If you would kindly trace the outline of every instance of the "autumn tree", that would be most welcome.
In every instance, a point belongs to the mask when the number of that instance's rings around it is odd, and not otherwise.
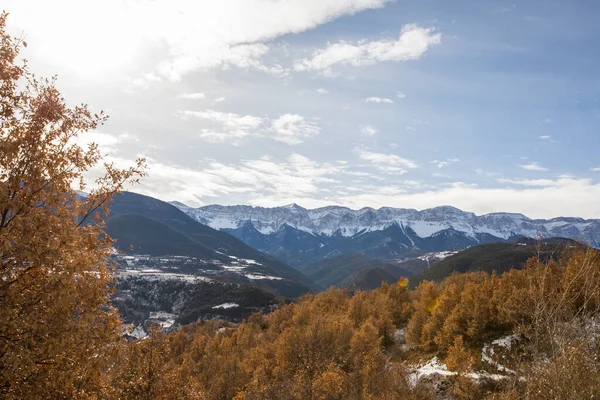
[[[438,306],[438,288],[435,283],[427,281],[423,281],[416,289],[413,295],[413,306],[414,312],[408,323],[406,330],[406,338],[407,342],[415,343],[425,347],[421,342],[424,327],[432,314]]]
[[[0,374],[0,398],[86,398],[101,390],[103,385],[100,362],[108,344],[113,343],[122,329],[118,314],[110,307],[109,290],[112,266],[108,260],[113,243],[105,233],[99,208],[105,211],[111,197],[128,182],[135,181],[143,174],[143,160],[138,160],[133,167],[123,170],[104,162],[97,145],[79,146],[75,140],[79,135],[95,129],[107,119],[103,113],[93,114],[85,104],[69,107],[55,85],[56,78],[40,79],[30,72],[26,61],[19,61],[19,51],[27,44],[5,32],[8,13],[0,15]],[[89,189],[84,183],[84,174],[93,167],[103,165],[106,173]],[[87,189],[89,193],[85,198],[77,193]]]

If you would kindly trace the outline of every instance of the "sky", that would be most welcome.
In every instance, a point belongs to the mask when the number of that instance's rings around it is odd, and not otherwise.
[[[1,7],[9,12],[8,32],[25,38],[29,45],[22,53],[37,76],[58,75],[58,87],[70,104],[87,103],[94,111],[105,110],[111,119],[96,131],[82,134],[82,142],[97,141],[108,160],[125,167],[140,155],[148,159],[148,175],[133,191],[194,206],[207,204],[277,206],[293,203],[309,208],[324,206],[426,208],[448,204],[478,214],[503,211],[521,213],[533,218],[565,216],[600,218],[600,23],[600,2],[579,0],[231,0],[107,0],[103,2],[4,0]]]

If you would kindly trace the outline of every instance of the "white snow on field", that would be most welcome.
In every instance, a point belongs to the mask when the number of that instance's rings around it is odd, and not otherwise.
[[[232,308],[239,307],[239,304],[235,303],[225,303],[211,307],[214,309],[227,309]]]
[[[254,260],[250,259],[240,259],[240,260],[245,262],[246,264],[253,265],[263,265]]]
[[[134,337],[137,339],[142,339],[148,336],[141,325],[140,325],[136,327],[129,335]]]
[[[227,257],[232,258],[230,259],[235,260],[230,263],[235,264],[239,264],[240,262],[244,264],[251,265],[263,265],[252,259],[249,259],[239,258],[235,256],[227,255]]]
[[[149,268],[150,269],[140,269],[139,271],[142,273],[160,273],[161,271],[157,269],[153,269]]]
[[[449,371],[444,363],[442,363],[436,356],[423,365],[414,368],[412,373],[408,374],[408,381],[411,387],[415,387],[419,381],[423,378],[431,375],[452,376],[458,375],[457,372]],[[499,380],[506,379],[508,376],[497,374],[490,374],[486,372],[470,372],[465,375],[471,379],[476,380],[484,379]]]
[[[513,334],[502,338],[494,340],[491,344],[495,345],[509,349],[511,348],[513,342],[517,341],[521,339],[521,336],[518,334]]]
[[[155,272],[147,273],[142,270],[130,269],[124,270],[118,270],[118,276],[122,278],[126,278],[135,276],[139,277],[143,277],[149,280],[181,280],[191,282],[196,282],[200,281],[205,282],[214,282],[212,279],[201,276],[196,275],[192,275],[177,273]]]
[[[423,238],[432,236],[433,234],[443,230],[447,229],[452,226],[448,223],[437,222],[415,221],[411,221],[407,223],[406,222],[406,226],[410,227],[418,236]]]
[[[153,311],[155,312],[150,312],[150,315],[149,315],[151,319],[167,319],[174,318],[178,317],[174,314],[162,311]]]
[[[440,362],[436,355],[436,357],[434,357],[421,367],[417,369],[417,373],[421,376],[425,376],[433,374],[448,375],[454,375],[456,372],[449,371],[444,363]]]
[[[434,357],[425,364],[414,369],[414,371],[408,375],[408,379],[409,383],[412,387],[415,387],[420,379],[426,376],[437,374],[447,376],[451,376],[457,373],[448,370],[445,364],[441,363],[437,357]]]
[[[279,277],[262,275],[256,274],[245,274],[245,275],[248,279],[255,280],[281,280],[284,278]]]
[[[177,315],[165,312],[160,311],[158,312],[150,312],[150,319],[154,320],[158,324],[164,329],[170,328],[175,322]]]
[[[508,379],[508,376],[499,374],[492,374],[485,372],[472,372],[465,375],[468,377],[473,380],[488,379],[496,381],[507,379]]]
[[[515,372],[494,360],[492,356],[495,356],[495,351],[494,346],[509,350],[514,342],[520,340],[521,336],[518,334],[513,334],[495,340],[490,343],[492,344],[485,344],[482,350],[482,360],[495,367],[499,371],[514,374]]]
[[[445,251],[429,253],[419,257],[418,258],[424,261],[428,261],[432,259],[442,260],[448,257],[458,253],[458,251],[454,251],[450,250],[451,251]]]
[[[247,268],[244,266],[239,266],[223,265],[222,268],[228,271],[237,272],[238,272],[243,270]]]

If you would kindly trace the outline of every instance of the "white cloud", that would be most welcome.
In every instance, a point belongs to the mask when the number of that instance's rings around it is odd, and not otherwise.
[[[313,137],[319,134],[321,129],[319,126],[314,123],[305,120],[305,118],[296,114],[284,114],[271,122],[271,130],[277,134],[273,139],[291,145],[302,143],[303,139]]]
[[[547,186],[526,186],[522,188],[483,188],[472,185],[455,184],[443,189],[423,191],[416,193],[403,193],[388,195],[384,195],[366,190],[354,193],[350,196],[341,196],[336,198],[337,203],[356,208],[368,206],[376,208],[386,206],[422,209],[449,204],[464,210],[482,214],[494,212],[507,212],[522,213],[532,218],[549,218],[561,216],[577,216],[587,218],[600,218],[600,204],[597,200],[600,196],[600,184],[594,184],[589,179],[566,178],[559,178]]]
[[[318,88],[320,89],[317,89],[317,93],[321,94],[325,95],[323,94],[327,94],[329,93],[328,90],[322,88]]]
[[[208,142],[213,143],[223,143],[227,142],[235,146],[241,145],[242,139],[252,135],[259,136],[259,135],[248,131],[240,130],[218,131],[206,128],[202,128],[198,136]]]
[[[204,70],[214,68],[228,69],[234,67],[244,69],[256,69],[268,73],[276,75],[286,75],[285,69],[278,65],[265,66],[263,63],[263,58],[269,51],[269,46],[262,43],[234,45],[216,49],[211,49],[212,57],[208,58],[204,54],[196,53],[184,54],[174,59],[165,60],[158,64],[157,69],[160,74],[174,81],[179,81],[181,77],[195,70]]]
[[[225,101],[227,99],[224,97],[220,97],[215,99],[214,98],[213,103],[220,103]]]
[[[119,152],[118,144],[127,143],[139,142],[140,139],[135,135],[129,133],[113,134],[95,131],[82,132],[73,142],[73,143],[85,148],[90,144],[93,143],[97,144],[99,149],[102,154],[114,154]]]
[[[592,172],[600,172],[600,167],[594,167],[590,169]]]
[[[193,118],[206,121],[216,126],[213,129],[201,128],[198,136],[209,142],[217,143],[230,142],[234,145],[239,145],[243,139],[249,136],[253,136],[257,137],[262,136],[262,128],[265,123],[265,118],[248,115],[241,115],[233,113],[228,113],[211,110],[199,111],[189,111],[187,110],[178,112],[179,117],[183,119]]]
[[[434,160],[430,163],[436,164],[438,168],[443,168],[449,165],[460,161],[460,159],[456,158],[448,158],[444,160]]]
[[[406,170],[417,168],[417,165],[411,160],[400,157],[396,155],[390,154],[377,153],[359,149],[358,154],[361,159],[369,162],[371,166],[382,172],[400,174],[404,174],[409,171]]]
[[[488,177],[495,177],[500,175],[500,173],[496,172],[492,172],[484,170],[480,168],[478,168],[474,170],[478,175],[482,175]]]
[[[559,181],[555,181],[550,179],[512,179],[500,178],[496,180],[500,183],[502,183],[523,186],[541,186],[539,187],[553,186],[560,183]]]
[[[538,162],[532,162],[528,164],[519,165],[520,168],[531,171],[547,171],[550,169],[541,166]]]
[[[191,205],[200,205],[214,202],[213,198],[226,199],[224,204],[237,204],[236,196],[242,196],[244,203],[260,206],[276,206],[295,202],[306,207],[318,207],[334,204],[343,205],[357,209],[368,206],[376,208],[386,206],[421,209],[450,204],[464,210],[482,214],[493,212],[509,212],[522,213],[532,218],[548,218],[562,216],[577,216],[587,218],[600,218],[600,184],[593,183],[591,179],[583,179],[570,176],[560,176],[555,179],[533,180],[516,179],[503,181],[510,186],[497,188],[483,187],[461,182],[453,182],[442,188],[429,188],[417,181],[402,181],[385,185],[375,185],[373,176],[349,169],[352,164],[346,162],[322,163],[298,154],[293,154],[282,160],[274,160],[268,157],[231,163],[224,163],[213,160],[202,160],[200,165],[193,168],[174,165],[166,165],[153,159],[149,159],[149,176],[143,179],[141,185],[135,186],[133,190],[165,200],[178,200]],[[369,183],[359,182],[356,186],[342,181],[343,176],[364,176]],[[131,161],[110,157],[108,161],[114,161],[120,167],[130,165]],[[384,175],[382,182],[389,181],[389,175]]]
[[[192,118],[214,123],[215,128],[201,128],[199,136],[207,141],[215,143],[229,142],[234,145],[240,145],[242,140],[247,137],[269,137],[274,140],[290,145],[296,145],[302,143],[304,139],[310,138],[319,134],[321,129],[316,123],[306,120],[303,116],[289,113],[281,115],[275,119],[215,111],[216,110],[194,111],[179,111],[177,115],[184,120]]]
[[[373,97],[369,97],[365,99],[366,104],[367,103],[386,103],[390,104],[394,103],[394,101],[388,98]]]
[[[139,89],[146,89],[152,85],[153,83],[157,83],[162,81],[161,77],[152,72],[150,73],[146,73],[142,74],[139,78],[136,78],[131,81],[131,87]]]
[[[542,121],[542,122],[546,124],[554,122],[553,121],[553,120],[549,118],[547,118]]]
[[[441,44],[441,33],[434,33],[434,28],[422,28],[414,24],[404,25],[398,39],[384,39],[376,41],[369,41],[363,40],[355,43],[341,42],[330,44],[325,48],[315,51],[310,58],[298,60],[294,63],[294,69],[298,71],[318,71],[326,75],[333,75],[332,67],[339,65],[364,66],[386,61],[399,61],[418,60],[432,45]]]
[[[191,100],[196,100],[203,99],[206,97],[204,93],[198,92],[196,93],[184,93],[177,96],[179,98]]]
[[[299,154],[292,154],[279,162],[267,157],[241,161],[237,163],[228,164],[212,160],[203,160],[198,168],[164,164],[155,160],[149,160],[149,176],[143,179],[140,185],[135,187],[135,191],[167,200],[176,200],[192,205],[203,205],[211,198],[224,196],[243,195],[250,204],[269,206],[280,205],[294,202],[311,206],[319,206],[327,204],[325,200],[317,200],[311,197],[326,189],[324,185],[334,185],[340,182],[334,177],[347,167],[333,164],[317,162]],[[117,165],[125,165],[126,161],[116,159]]]
[[[280,66],[263,65],[262,58],[268,50],[265,42],[286,34],[306,31],[344,15],[381,7],[391,0],[290,0],[286,1],[254,0],[205,1],[183,0],[128,1],[105,0],[100,7],[77,0],[64,0],[57,2],[37,2],[35,7],[20,0],[4,0],[3,8],[11,11],[10,23],[27,32],[29,40],[40,44],[36,48],[44,59],[51,63],[87,73],[127,68],[139,59],[140,53],[166,47],[159,71],[171,79],[179,79],[185,74],[200,68],[227,67],[257,68],[273,73],[284,73]],[[110,29],[106,29],[106,21],[110,21]]]
[[[233,113],[228,113],[211,110],[206,110],[204,111],[183,111],[179,113],[185,117],[192,116],[201,119],[212,121],[221,124],[225,127],[231,129],[245,129],[254,130],[259,128],[264,122],[263,118],[249,115],[244,115],[244,116]]]
[[[400,92],[397,92],[396,96],[397,98],[401,98],[401,99],[406,97],[406,95],[399,91]]]
[[[378,132],[378,130],[374,127],[370,125],[366,125],[361,127],[361,133],[366,136],[373,136],[377,134]]]
[[[557,143],[557,141],[553,139],[553,137],[549,135],[543,135],[539,137],[539,139],[552,143]]]

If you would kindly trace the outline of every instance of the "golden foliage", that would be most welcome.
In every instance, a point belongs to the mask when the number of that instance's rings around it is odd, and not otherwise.
[[[234,329],[220,329],[216,322],[195,324],[168,335],[156,333],[148,340],[129,343],[111,354],[114,366],[110,372],[111,385],[122,398],[278,399],[412,399],[416,395],[409,386],[403,369],[399,364],[392,367],[384,351],[384,339],[394,327],[392,308],[398,294],[387,287],[371,292],[358,292],[352,297],[346,291],[332,289],[315,296],[306,296],[297,303],[284,306],[268,316],[256,314]]]
[[[17,64],[20,49],[25,43],[8,35],[5,31],[7,13],[0,15],[0,339],[0,396],[6,398],[93,397],[102,387],[100,361],[107,349],[107,344],[114,342],[122,328],[117,313],[110,307],[109,288],[112,266],[106,262],[113,242],[104,234],[102,222],[95,210],[106,206],[112,195],[121,189],[125,182],[137,179],[142,174],[143,160],[129,170],[120,170],[111,165],[105,165],[106,174],[97,180],[97,185],[85,199],[79,197],[73,187],[84,190],[83,174],[102,160],[96,144],[84,149],[73,142],[79,135],[94,129],[106,120],[103,114],[92,114],[84,104],[69,108],[55,86],[55,79],[38,79],[28,70],[26,62]],[[96,223],[86,223],[94,217]]]
[[[464,345],[463,336],[456,336],[453,344],[448,350],[448,354],[446,358],[446,364],[448,368],[452,371],[465,372],[470,370],[475,361],[472,355],[465,349]]]

